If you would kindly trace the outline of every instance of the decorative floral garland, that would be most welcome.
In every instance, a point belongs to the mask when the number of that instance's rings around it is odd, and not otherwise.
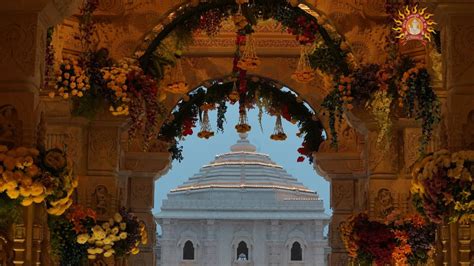
[[[279,115],[284,119],[293,123],[297,123],[300,129],[298,136],[303,138],[302,148],[297,149],[302,156],[297,161],[303,161],[307,157],[312,162],[312,153],[318,149],[323,139],[322,134],[323,128],[321,122],[315,119],[315,114],[310,110],[306,106],[296,95],[288,91],[281,90],[273,81],[264,79],[259,77],[250,77],[246,80],[247,86],[247,90],[245,94],[241,94],[241,99],[240,106],[249,109],[255,106],[260,106],[265,109],[269,115],[278,117]],[[174,159],[182,160],[181,150],[177,141],[188,135],[192,135],[195,123],[201,116],[202,110],[201,106],[208,105],[219,106],[218,109],[227,101],[233,102],[229,99],[235,87],[234,81],[226,82],[216,81],[206,88],[207,90],[201,88],[191,93],[188,100],[179,103],[169,119],[162,127],[159,137],[163,140],[171,142],[175,141],[171,151]],[[221,111],[221,123],[225,120],[224,111]]]
[[[96,220],[96,213],[90,209],[86,209],[80,206],[74,206],[65,216],[55,217],[50,217],[49,223],[51,234],[52,244],[55,254],[61,265],[82,265],[88,260],[94,260],[100,257],[108,258],[113,256],[120,258],[132,255],[137,255],[140,251],[139,246],[147,244],[147,234],[145,224],[123,208],[106,222],[101,223]]]
[[[414,165],[412,173],[413,177],[411,193],[412,191],[413,200],[417,210],[433,222],[439,224],[445,222],[449,223],[458,222],[464,223],[474,220],[474,190],[472,185],[474,172],[474,151],[469,150],[452,153],[446,150],[441,150],[425,157]]]
[[[61,215],[72,205],[72,194],[79,183],[67,164],[66,154],[62,151],[58,149],[53,149],[41,152],[36,149],[23,147],[12,149],[0,145],[0,173],[2,177],[0,180],[0,194],[5,194],[18,209],[17,203],[23,206],[29,206],[34,203],[39,204],[45,202],[48,213],[54,215]],[[1,197],[6,200],[4,196]]]
[[[434,224],[428,223],[420,216],[416,214],[412,215],[401,215],[399,212],[395,211],[386,217],[384,222],[372,220],[364,213],[357,214],[352,216],[341,224],[339,228],[343,242],[349,255],[353,260],[361,265],[387,265],[393,262],[397,265],[416,265],[419,263],[426,263],[432,254],[434,248],[433,244],[435,240],[435,228]]]
[[[413,117],[422,121],[423,136],[420,151],[424,149],[431,137],[432,129],[440,119],[439,102],[430,85],[430,78],[425,68],[416,67],[412,61],[404,59],[382,66],[364,66],[351,72],[349,66],[354,66],[353,59],[348,52],[348,45],[333,33],[330,26],[325,25],[326,19],[321,17],[315,18],[298,7],[283,0],[270,4],[266,1],[258,0],[250,4],[224,0],[215,0],[204,3],[195,3],[176,12],[179,19],[171,21],[151,42],[148,48],[139,60],[140,68],[133,62],[121,63],[121,65],[112,64],[103,50],[91,55],[87,70],[83,71],[77,64],[65,64],[61,66],[61,77],[58,81],[58,92],[65,98],[74,98],[76,114],[84,114],[95,111],[102,105],[107,104],[113,115],[130,115],[131,121],[129,133],[131,139],[136,136],[137,132],[144,129],[145,150],[154,137],[163,135],[158,133],[157,123],[160,116],[165,116],[167,111],[160,102],[166,97],[166,92],[183,94],[187,89],[181,65],[181,50],[195,31],[206,31],[214,35],[223,19],[232,15],[237,30],[236,49],[233,65],[233,74],[240,86],[226,95],[231,103],[239,101],[240,106],[245,105],[247,89],[247,70],[257,66],[259,61],[253,52],[250,34],[258,20],[274,18],[303,45],[307,45],[304,61],[311,71],[310,75],[302,75],[304,83],[311,80],[315,68],[334,76],[336,81],[335,88],[323,101],[322,107],[329,111],[329,126],[332,144],[337,145],[336,121],[341,121],[343,112],[350,111],[355,105],[370,107],[379,126],[378,144],[386,143],[390,140],[391,118],[398,115],[397,108],[389,99],[398,102],[404,117]],[[175,136],[166,135],[166,139],[170,140],[191,134],[196,121],[197,116],[179,118],[185,126],[183,132],[174,129]],[[305,141],[299,150],[302,155],[297,161],[304,161],[304,156],[311,157],[312,152],[317,151],[317,147]],[[218,102],[212,102],[218,106],[219,114],[218,129],[222,130],[223,120],[225,111],[223,98]],[[90,16],[95,8],[93,0],[83,12],[85,24],[92,23]],[[170,150],[176,160],[181,158],[179,146],[173,145]],[[204,130],[199,135],[204,137],[213,135],[212,130]],[[374,83],[368,89],[364,87],[366,79],[373,79]],[[77,89],[87,77],[82,78],[83,72],[88,78],[89,84],[81,85],[82,89]],[[214,18],[204,19],[203,14],[214,14]],[[245,119],[246,114],[241,107],[241,118]],[[92,34],[91,30],[82,30],[83,34]],[[180,72],[177,78],[172,77]]]
[[[402,58],[389,64],[381,66],[377,65],[370,65],[364,66],[350,74],[351,95],[347,96],[347,83],[343,83],[349,78],[344,76],[340,77],[333,91],[324,99],[322,106],[329,111],[329,122],[333,145],[337,147],[337,134],[335,125],[337,118],[341,119],[343,112],[353,109],[344,98],[352,100],[358,106],[366,106],[370,109],[379,127],[379,134],[377,142],[385,151],[390,143],[391,121],[393,117],[413,117],[422,122],[422,133],[420,152],[423,154],[429,141],[431,140],[433,127],[441,120],[440,103],[430,84],[431,80],[427,70],[421,66],[416,64],[409,58]],[[398,105],[392,104],[397,101]]]

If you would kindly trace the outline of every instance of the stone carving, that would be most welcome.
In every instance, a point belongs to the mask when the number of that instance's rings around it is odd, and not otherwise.
[[[374,216],[378,218],[382,218],[385,217],[392,212],[395,208],[394,204],[394,200],[393,198],[390,190],[385,188],[383,188],[378,191],[376,196],[374,200]]]
[[[409,171],[411,166],[414,164],[419,157],[419,150],[420,144],[419,140],[422,134],[420,129],[418,128],[408,128],[404,130],[404,161],[406,171]]]
[[[90,131],[89,158],[89,169],[98,170],[112,170],[117,167],[118,163],[118,139],[117,133],[115,128],[106,129],[106,128],[95,128]]]
[[[17,110],[11,105],[0,106],[0,144],[6,145],[10,147],[17,145],[21,143],[22,129],[22,122],[19,120]]]
[[[347,181],[343,182],[333,181],[334,182],[332,186],[332,206],[333,210],[351,210],[353,207],[354,202],[353,198],[353,195],[354,191],[352,181]]]
[[[12,69],[12,65],[22,71],[22,74],[30,76],[34,75],[36,72],[36,66],[35,61],[41,54],[36,47],[36,40],[35,36],[38,36],[37,21],[32,21],[25,19],[23,24],[19,24],[15,23],[4,25],[4,27],[0,28],[0,33],[3,37],[4,41],[0,43],[0,65]]]
[[[106,186],[104,185],[97,185],[92,194],[92,204],[93,208],[100,217],[105,217],[109,213],[111,200],[111,196]]]

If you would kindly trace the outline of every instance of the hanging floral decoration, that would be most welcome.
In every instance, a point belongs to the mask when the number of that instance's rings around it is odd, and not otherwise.
[[[433,128],[438,122],[440,117],[439,102],[430,85],[430,78],[426,69],[419,67],[405,75],[416,64],[411,60],[400,58],[393,58],[386,65],[357,67],[351,54],[347,42],[340,38],[324,16],[309,14],[298,5],[293,5],[285,0],[274,1],[271,5],[267,1],[259,0],[251,2],[241,1],[231,4],[222,0],[202,1],[176,10],[176,18],[164,25],[164,29],[149,36],[145,49],[139,52],[139,70],[135,64],[134,75],[127,75],[125,83],[128,91],[124,92],[123,75],[118,75],[120,82],[111,83],[112,89],[106,86],[112,81],[106,81],[103,75],[107,68],[121,67],[93,54],[85,72],[89,79],[89,91],[82,91],[83,97],[75,97],[74,112],[81,114],[105,104],[110,107],[111,112],[118,115],[128,115],[131,119],[129,135],[135,136],[139,130],[145,130],[144,135],[145,143],[150,143],[156,136],[163,138],[157,128],[157,117],[166,117],[168,111],[159,103],[166,98],[166,93],[185,94],[188,90],[183,71],[181,52],[192,37],[192,33],[203,30],[215,33],[221,19],[232,18],[237,30],[236,47],[233,63],[233,73],[235,88],[218,102],[214,101],[219,112],[218,130],[222,130],[225,110],[223,102],[228,99],[232,103],[239,101],[245,105],[253,104],[243,100],[248,94],[248,86],[247,70],[252,69],[259,64],[252,39],[253,27],[260,21],[272,18],[277,21],[303,45],[300,62],[293,78],[300,82],[310,82],[315,76],[315,69],[334,77],[335,87],[324,99],[322,106],[329,114],[329,135],[333,144],[337,147],[336,123],[342,120],[342,114],[356,107],[369,107],[379,127],[380,134],[378,140],[389,140],[391,122],[394,117],[412,117],[422,122],[423,134],[421,151],[430,139]],[[165,136],[169,140],[192,134],[198,116],[194,116],[175,118],[184,120],[178,124],[185,125],[172,136]],[[300,161],[318,149],[311,142],[305,141],[299,150],[301,154]],[[173,144],[169,150],[180,159],[178,146]],[[215,17],[210,24],[203,15],[213,13]],[[63,94],[72,93],[72,88],[65,88]],[[133,92],[130,84],[140,84]],[[375,82],[364,87],[366,79]],[[192,109],[195,114],[199,113],[199,107]],[[390,112],[381,113],[390,105]],[[90,16],[87,12],[82,16]],[[146,118],[142,115],[145,110]],[[318,136],[318,140],[324,137]]]
[[[385,265],[393,263],[396,265],[416,265],[419,263],[426,263],[430,258],[434,250],[433,244],[435,240],[435,225],[426,221],[420,216],[416,214],[401,215],[398,211],[394,211],[382,221],[372,220],[364,213],[351,216],[341,224],[339,228],[344,245],[350,258],[356,263],[363,265]]]
[[[287,135],[285,133],[283,128],[281,115],[278,115],[276,121],[274,132],[270,137],[273,140],[279,141],[283,141],[287,139]]]
[[[111,218],[108,221],[102,222],[96,220],[96,214],[93,210],[77,205],[70,209],[66,215],[55,217],[49,217],[48,223],[50,228],[52,245],[56,259],[60,261],[60,265],[82,265],[88,260],[95,260],[102,257],[107,258],[111,257],[120,258],[138,254],[140,250],[140,245],[144,245],[148,242],[145,224],[123,208]]]
[[[4,194],[2,199],[6,200],[5,194],[13,202],[23,206],[29,206],[34,203],[39,204],[44,203],[49,214],[56,215],[61,215],[72,205],[72,194],[79,183],[68,166],[67,161],[66,154],[62,151],[58,149],[53,149],[46,151],[42,151],[32,148],[20,147],[12,149],[0,145],[0,173],[2,177],[0,180],[0,194]]]
[[[379,127],[378,147],[386,147],[389,143],[392,117],[412,117],[421,121],[423,134],[420,143],[420,154],[424,153],[426,146],[431,139],[434,127],[439,123],[441,116],[440,103],[430,84],[431,79],[427,69],[419,65],[409,58],[398,58],[384,66],[374,65],[363,66],[348,77],[341,77],[350,83],[350,95],[347,95],[347,87],[341,86],[341,81],[337,82],[335,88],[324,100],[322,106],[329,111],[331,138],[333,145],[337,146],[337,134],[335,125],[338,117],[341,120],[343,112],[348,111],[353,108],[355,103],[358,107],[365,106],[369,108]]]
[[[474,220],[474,189],[472,185],[474,172],[474,151],[469,150],[452,153],[446,150],[441,150],[423,158],[413,166],[412,176],[413,176],[411,192],[413,197],[413,201],[417,210],[431,221],[438,224],[459,222],[466,223]]]
[[[216,107],[212,104],[205,103],[200,109],[203,112],[201,120],[201,129],[197,136],[200,138],[208,139],[213,136],[214,136],[214,132],[212,130],[210,123],[208,111],[213,109]]]
[[[300,59],[299,59],[296,71],[292,74],[291,78],[300,83],[307,83],[315,79],[316,75],[315,71],[312,68],[309,61],[308,54],[308,48],[306,47],[302,47],[301,50]]]
[[[74,59],[67,59],[61,63],[58,75],[57,76],[55,88],[60,97],[67,99],[72,97],[76,97],[81,98],[90,89],[89,78],[84,71],[79,65],[78,61]],[[53,98],[57,94],[54,91],[49,93],[49,96]]]
[[[314,119],[315,113],[309,109],[304,103],[300,101],[296,95],[290,91],[282,89],[273,81],[254,76],[248,76],[246,81],[248,88],[245,94],[240,94],[246,101],[240,100],[241,120],[237,129],[246,132],[251,128],[246,121],[247,109],[260,105],[268,114],[276,117],[281,116],[281,118],[298,125],[300,130],[298,136],[303,138],[303,147],[297,150],[303,155],[297,161],[304,161],[306,157],[312,163],[312,153],[317,150],[324,139],[322,136],[323,127],[320,121]],[[162,126],[159,138],[165,141],[174,142],[170,150],[174,159],[182,160],[182,152],[178,142],[182,138],[193,134],[193,129],[201,111],[201,106],[206,105],[216,106],[218,110],[225,105],[225,101],[233,102],[228,98],[238,85],[231,79],[227,81],[220,80],[212,81],[209,87],[197,89],[189,94],[189,100],[179,102],[170,119]],[[225,117],[221,117],[220,121],[225,120]]]

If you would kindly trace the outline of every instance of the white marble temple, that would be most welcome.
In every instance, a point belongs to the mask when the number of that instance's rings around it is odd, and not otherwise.
[[[316,192],[310,190],[287,173],[283,168],[272,161],[268,155],[255,152],[256,148],[248,142],[246,134],[240,134],[241,139],[231,147],[231,152],[216,156],[215,160],[201,168],[199,172],[182,185],[170,192],[167,199],[163,201],[161,212],[156,215],[156,220],[163,230],[160,239],[161,256],[158,265],[170,266],[187,265],[214,266],[246,265],[261,266],[283,266],[290,265],[313,266],[326,265],[326,255],[328,251],[328,242],[323,236],[323,231],[330,217],[324,213],[323,203]]]

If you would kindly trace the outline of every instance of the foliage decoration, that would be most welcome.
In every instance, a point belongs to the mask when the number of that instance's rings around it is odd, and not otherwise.
[[[71,207],[65,215],[57,216],[49,216],[48,221],[53,259],[57,261],[60,266],[77,265],[85,265],[87,261],[87,246],[81,244],[77,242],[77,235],[85,232],[96,223],[96,213],[90,209],[86,209],[79,205]]]
[[[426,263],[432,255],[434,248],[433,244],[435,240],[435,225],[427,221],[418,214],[403,214],[395,210],[381,221],[370,219],[368,215],[364,213],[357,214],[350,217],[340,225],[341,238],[348,253],[350,258],[360,265],[385,265],[393,263],[396,265],[417,265],[420,263]]]
[[[363,66],[351,73],[350,77],[341,76],[336,82],[336,86],[323,101],[322,106],[329,111],[329,124],[331,132],[333,145],[337,146],[337,137],[336,126],[337,118],[341,119],[343,112],[351,110],[354,105],[347,102],[352,101],[359,107],[366,106],[370,109],[379,127],[379,136],[377,142],[380,147],[386,147],[390,137],[391,119],[399,117],[412,117],[422,122],[422,136],[420,150],[422,155],[431,137],[434,126],[439,122],[441,117],[440,104],[438,99],[430,84],[431,80],[427,69],[419,65],[409,58],[400,58],[381,66],[372,64]],[[350,95],[347,95],[347,85],[341,84],[350,79]]]
[[[446,150],[441,150],[423,158],[414,165],[412,173],[413,178],[411,192],[413,196],[413,201],[417,210],[434,223],[441,224],[439,223],[469,222],[474,220],[474,189],[473,185],[474,165],[474,151],[469,150],[452,153]]]

